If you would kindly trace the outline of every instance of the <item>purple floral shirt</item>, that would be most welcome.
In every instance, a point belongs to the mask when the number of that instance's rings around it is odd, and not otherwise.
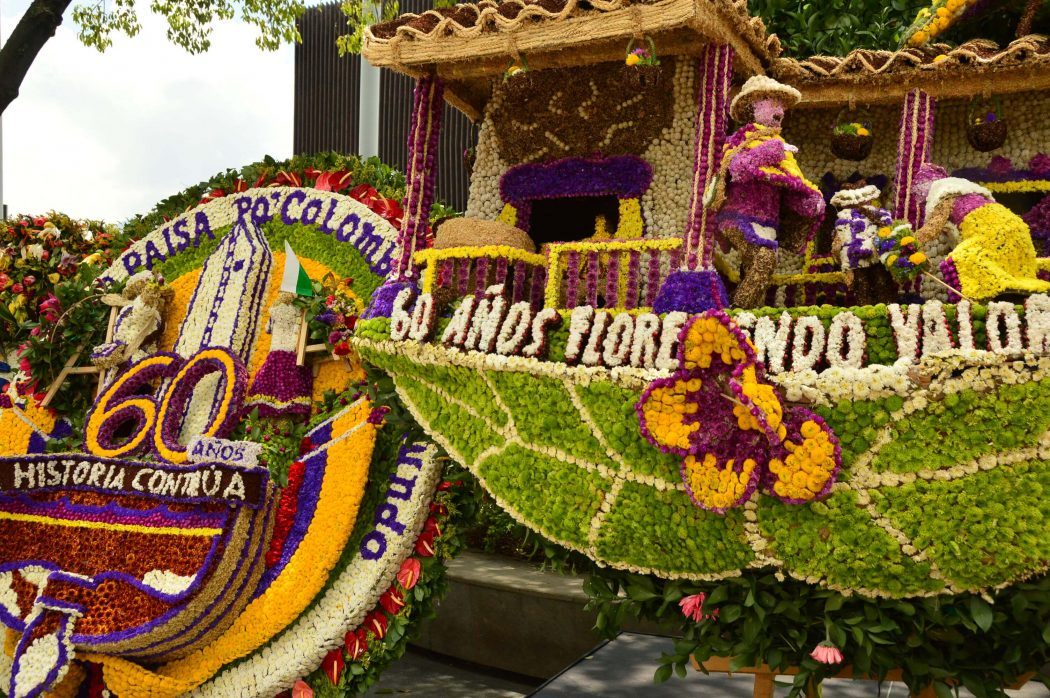
[[[835,232],[835,243],[842,247],[839,253],[842,270],[860,269],[880,263],[875,242],[879,227],[892,225],[892,217],[887,210],[874,207],[843,208],[836,219]],[[861,210],[866,211],[879,222],[873,222]]]

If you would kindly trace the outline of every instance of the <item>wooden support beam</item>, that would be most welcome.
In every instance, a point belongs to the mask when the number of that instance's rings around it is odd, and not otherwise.
[[[73,371],[80,356],[83,350],[83,346],[80,346],[69,358],[59,373],[49,387],[44,398],[40,403],[42,407],[47,407],[51,402],[66,379],[69,374]]]

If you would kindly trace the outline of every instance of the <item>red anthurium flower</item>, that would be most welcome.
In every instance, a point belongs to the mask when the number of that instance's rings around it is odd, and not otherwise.
[[[441,533],[440,527],[438,521],[433,517],[429,517],[426,521],[423,528],[423,532],[431,535],[435,538],[440,537]]]
[[[348,193],[349,196],[367,205],[379,198],[379,193],[375,188],[367,184],[361,184],[351,189]]]
[[[335,171],[323,172],[317,173],[317,179],[314,187],[323,191],[338,191],[349,185],[352,177],[350,172],[343,170]]]
[[[415,546],[415,550],[417,554],[423,557],[432,557],[434,554],[434,537],[433,533],[423,532],[417,540]]]
[[[244,192],[249,188],[246,182],[239,178],[234,182],[233,192],[236,193]]]
[[[343,652],[341,648],[336,648],[329,652],[322,661],[321,667],[325,675],[333,685],[337,685],[342,675],[345,668],[345,662],[343,656]]]
[[[417,583],[420,577],[421,571],[421,564],[418,558],[410,557],[403,562],[397,574],[397,579],[401,586],[406,590],[412,589]]]
[[[220,188],[216,188],[211,191],[207,194],[201,199],[201,203],[206,203],[216,199],[222,198],[227,195],[224,189]]]
[[[431,502],[429,506],[429,510],[431,514],[438,516],[444,516],[448,514],[448,510],[446,506],[439,502]]]
[[[313,689],[306,682],[299,678],[293,686],[291,693],[293,698],[313,698],[314,694]]]
[[[299,449],[300,455],[307,453],[313,449],[313,443],[309,437],[303,437],[300,442]]]
[[[273,184],[277,186],[284,186],[299,187],[303,184],[301,179],[298,174],[288,172],[281,170],[277,175],[274,180]]]
[[[363,624],[365,628],[373,633],[378,639],[382,639],[386,634],[388,626],[388,619],[381,611],[377,610],[367,615]]]
[[[406,605],[402,594],[394,587],[390,587],[380,598],[379,604],[388,614],[395,615]]]
[[[345,647],[351,659],[356,660],[360,659],[368,649],[366,637],[367,630],[362,626],[355,631],[348,631],[344,638]]]

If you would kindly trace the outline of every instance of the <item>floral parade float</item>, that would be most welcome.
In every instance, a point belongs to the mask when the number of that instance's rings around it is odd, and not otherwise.
[[[4,437],[0,469],[0,621],[8,629],[0,663],[4,692],[10,696],[65,695],[175,696],[184,694],[265,696],[288,690],[307,696],[315,685],[350,692],[361,690],[403,648],[405,632],[442,577],[436,550],[451,505],[436,447],[412,429],[382,427],[390,411],[368,387],[360,361],[344,341],[364,302],[384,279],[394,252],[400,207],[366,184],[351,188],[350,171],[313,171],[309,188],[294,172],[207,194],[199,204],[171,217],[127,246],[98,275],[89,298],[113,307],[104,343],[68,351],[99,378],[99,393],[85,414],[59,414],[13,389],[29,378],[13,380],[0,416]],[[318,332],[326,341],[307,344]]]
[[[881,619],[881,611],[963,605],[967,633],[1003,628],[997,602],[1046,610],[1048,444],[1050,260],[1038,257],[1031,235],[1046,212],[1009,194],[1042,191],[1050,134],[1040,116],[1050,98],[1050,46],[1042,36],[1024,36],[1003,49],[984,41],[798,60],[781,57],[778,40],[739,2],[720,0],[485,2],[403,16],[365,30],[364,57],[417,79],[403,225],[391,275],[375,293],[352,342],[363,358],[392,376],[401,400],[430,437],[474,473],[500,506],[533,531],[596,562],[598,606],[663,617],[678,602],[692,624],[659,675],[736,650],[730,669],[759,665],[799,671],[798,692],[845,658],[861,675],[897,672],[914,690],[943,691],[962,683],[991,692],[1042,666],[1047,643],[1036,623],[1008,658],[974,640],[970,674],[948,664],[957,630],[902,630],[906,623]],[[443,100],[481,124],[465,219],[428,230]],[[996,177],[966,139],[968,103],[983,92],[999,95],[1012,121]],[[865,120],[848,134],[865,138],[865,157],[837,158],[828,135],[859,107]],[[621,75],[643,41],[659,59],[659,75],[625,89]],[[820,600],[821,618],[802,618],[792,597]],[[805,630],[779,628],[789,621],[821,631],[820,648]],[[922,659],[883,646],[928,647]],[[854,598],[866,610],[845,616]]]

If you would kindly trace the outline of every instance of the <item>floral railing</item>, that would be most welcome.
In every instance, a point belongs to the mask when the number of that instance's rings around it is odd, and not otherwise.
[[[551,243],[548,251],[549,263],[545,301],[547,307],[571,309],[584,304],[599,308],[622,308],[630,310],[650,309],[668,270],[678,269],[681,259],[682,238],[662,238],[657,239],[617,240],[603,242]]]
[[[440,288],[448,288],[460,296],[483,293],[489,285],[500,283],[508,284],[512,302],[527,300],[536,308],[542,307],[547,278],[547,257],[503,246],[484,246],[467,248],[429,249],[418,252],[413,257],[416,264],[423,266],[423,291],[428,294]]]

